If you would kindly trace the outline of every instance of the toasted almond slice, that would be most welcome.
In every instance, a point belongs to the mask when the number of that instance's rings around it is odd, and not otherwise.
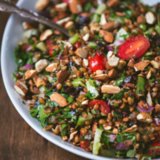
[[[51,29],[48,29],[44,31],[40,36],[40,41],[44,41],[49,37],[51,36],[53,32],[52,31]]]
[[[56,71],[58,64],[59,63],[52,63],[48,65],[45,70],[48,72],[52,72]]]
[[[150,61],[146,60],[142,61],[141,61],[135,64],[134,65],[134,69],[137,71],[142,71],[149,65]]]
[[[101,91],[102,93],[115,94],[120,92],[122,90],[117,86],[104,84],[103,86],[102,84]]]
[[[98,74],[96,75],[95,75],[92,77],[96,80],[104,81],[104,80],[108,79],[108,75],[106,74]]]
[[[118,5],[120,1],[118,0],[108,0],[107,3],[107,4],[109,7],[113,7]]]
[[[21,81],[17,81],[15,85],[14,86],[15,89],[17,93],[21,95],[21,96],[25,96],[28,90],[28,89],[25,83]]]
[[[70,10],[73,14],[77,14],[81,12],[82,11],[82,7],[79,1],[80,0],[70,0],[69,5]]]
[[[82,58],[87,58],[88,54],[88,50],[87,47],[82,47],[84,48],[79,48],[75,51],[76,55],[77,55]]]
[[[60,94],[56,92],[54,92],[50,97],[51,101],[53,101],[57,103],[60,107],[64,107],[68,104],[65,98]]]
[[[112,43],[114,39],[113,34],[110,32],[102,30],[100,30],[100,33],[101,35],[107,43]]]
[[[134,125],[124,130],[124,132],[132,133],[133,132],[137,131],[137,125]]]
[[[45,86],[46,84],[43,78],[36,76],[33,78],[33,80],[37,88],[38,87],[39,88],[41,86]]]
[[[69,77],[70,73],[66,70],[62,70],[58,72],[57,75],[57,81],[60,83],[62,83]]]
[[[62,19],[61,18],[58,22],[57,20],[57,24],[61,25],[65,23],[70,21],[71,19],[71,17],[66,17]]]
[[[36,61],[35,67],[37,72],[40,72],[48,65],[48,61],[46,59],[43,59],[39,60],[37,63]]]
[[[152,60],[151,62],[152,66],[156,69],[159,69],[160,65],[157,61]]]
[[[115,22],[111,21],[106,23],[101,27],[106,30],[111,30],[115,28],[117,26],[118,26]]]
[[[152,122],[152,118],[151,118],[150,114],[143,112],[139,113],[137,116],[137,120],[148,123],[151,123]]]
[[[55,8],[59,11],[65,11],[67,8],[67,3],[60,3],[55,6]]]
[[[35,74],[36,76],[37,71],[35,70],[27,70],[24,75],[24,77],[26,80],[33,77]]]
[[[65,25],[66,30],[67,29],[69,29],[73,28],[74,24],[74,22],[72,21],[68,21]]]
[[[38,0],[35,7],[38,12],[39,10],[39,12],[44,10],[47,6],[49,4],[50,0]]]

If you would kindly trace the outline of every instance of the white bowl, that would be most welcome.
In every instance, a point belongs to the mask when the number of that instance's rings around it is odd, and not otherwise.
[[[1,66],[3,79],[5,87],[10,98],[12,102],[16,109],[23,118],[36,132],[49,141],[62,148],[68,151],[78,155],[89,159],[100,160],[111,160],[113,159],[104,157],[98,156],[96,156],[90,153],[84,151],[78,147],[72,145],[72,144],[65,142],[59,137],[49,132],[44,131],[37,120],[31,117],[26,106],[22,103],[22,101],[20,97],[15,91],[13,85],[14,85],[12,77],[12,75],[16,68],[16,65],[14,59],[14,50],[19,40],[21,40],[23,31],[21,24],[22,20],[23,19],[16,15],[12,15],[9,19],[5,30],[2,43],[1,58]],[[34,8],[36,0],[21,0],[18,2],[18,6],[26,8],[32,10],[34,10]],[[151,2],[150,0],[147,1]],[[151,1],[154,2],[153,0]]]

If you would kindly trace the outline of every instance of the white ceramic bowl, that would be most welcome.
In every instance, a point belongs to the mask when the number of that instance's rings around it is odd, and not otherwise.
[[[5,87],[10,98],[12,102],[16,109],[19,113],[30,126],[38,133],[43,137],[52,143],[68,151],[78,155],[89,159],[100,160],[111,160],[113,159],[104,157],[98,156],[96,156],[90,153],[88,153],[77,147],[73,146],[73,145],[63,141],[61,138],[49,132],[44,131],[37,120],[31,117],[28,111],[26,106],[22,103],[22,101],[20,97],[15,91],[13,85],[12,75],[16,68],[16,65],[14,61],[14,50],[19,40],[21,40],[23,31],[21,24],[22,20],[23,19],[16,15],[12,15],[9,19],[5,30],[2,43],[1,58],[1,66],[3,79]],[[36,0],[21,0],[18,2],[18,6],[26,8],[32,10],[34,10],[34,5],[35,7]],[[146,2],[153,3],[158,0],[143,0]]]

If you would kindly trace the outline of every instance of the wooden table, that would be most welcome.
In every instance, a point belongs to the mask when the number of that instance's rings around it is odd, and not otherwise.
[[[17,112],[8,97],[3,84],[1,74],[0,77],[0,160],[84,160],[84,158],[79,157],[68,152],[52,144],[37,134],[22,118]],[[4,14],[0,13],[0,45],[1,43],[2,36],[4,29],[5,25],[8,15],[3,13]]]

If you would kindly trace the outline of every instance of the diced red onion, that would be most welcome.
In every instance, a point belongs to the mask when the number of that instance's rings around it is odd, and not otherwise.
[[[123,142],[117,144],[116,149],[119,150],[129,150],[127,149],[131,146],[129,145],[132,145],[132,141],[131,140],[127,140]]]
[[[33,66],[30,64],[26,64],[24,67],[25,71],[26,70],[32,69]]]
[[[114,43],[115,46],[119,46],[124,43],[124,40],[116,40]]]
[[[154,108],[153,106],[149,106],[148,104],[148,108],[144,108],[140,106],[137,106],[137,108],[139,112],[147,112],[147,113],[152,111]]]
[[[114,50],[113,46],[108,45],[107,48],[108,51],[113,51]]]
[[[116,135],[112,134],[110,135],[108,135],[109,141],[110,142],[114,142],[116,138]]]
[[[154,120],[156,124],[156,125],[160,125],[160,119],[158,118],[154,118]]]

